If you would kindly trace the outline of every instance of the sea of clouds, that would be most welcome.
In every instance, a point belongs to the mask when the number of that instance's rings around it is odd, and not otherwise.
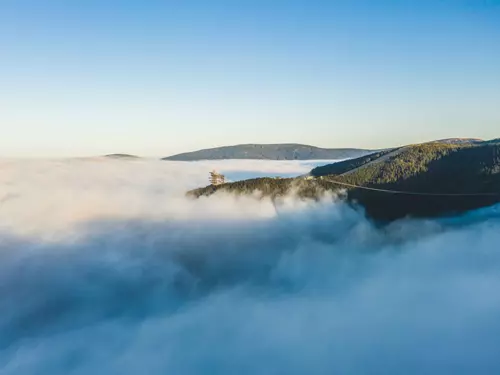
[[[298,202],[291,197],[277,206],[270,201],[221,195],[197,200],[186,199],[184,191],[207,184],[208,173],[213,167],[231,179],[264,175],[301,175],[319,163],[250,161],[180,162],[93,158],[39,161],[0,160],[0,375],[48,374],[176,374],[500,374],[500,211],[496,206],[459,217],[435,220],[402,220],[385,227],[378,227],[365,218],[361,209],[348,206],[333,197],[317,202]]]

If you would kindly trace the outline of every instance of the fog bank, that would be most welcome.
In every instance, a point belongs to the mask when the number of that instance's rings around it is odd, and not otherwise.
[[[185,199],[185,190],[206,184],[209,169],[215,168],[227,173],[302,174],[310,167],[299,162],[225,161],[220,166],[207,162],[171,162],[96,158],[46,161],[0,161],[0,374],[8,374],[384,374],[490,374],[499,372],[500,317],[500,218],[498,206],[454,218],[434,220],[403,220],[379,229],[365,218],[362,211],[330,198],[318,203],[287,200],[277,207],[268,201],[220,195],[198,200]]]

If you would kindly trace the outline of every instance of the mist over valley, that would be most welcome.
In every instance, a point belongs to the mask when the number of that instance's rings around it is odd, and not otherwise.
[[[221,193],[192,200],[184,192],[207,183],[208,171],[214,169],[237,176],[305,174],[312,166],[299,161],[278,162],[264,161],[176,162],[142,159],[91,158],[87,159],[0,161],[0,369],[2,374],[205,374],[282,374],[381,373],[388,374],[497,373],[500,369],[497,353],[500,342],[500,299],[499,206],[494,206],[452,217],[432,219],[403,219],[381,227],[366,217],[362,207],[351,206],[332,193],[319,200],[298,199],[291,194],[277,203],[267,199]]]

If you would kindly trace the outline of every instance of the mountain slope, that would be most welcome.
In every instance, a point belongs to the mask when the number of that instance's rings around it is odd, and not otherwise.
[[[165,160],[188,161],[205,160],[238,159],[284,160],[300,160],[343,159],[357,157],[370,153],[370,150],[348,148],[336,149],[328,149],[299,144],[246,144],[242,145],[228,146],[223,147],[207,149],[170,156],[162,159]]]
[[[361,204],[369,216],[379,220],[392,220],[406,216],[433,216],[455,213],[486,206],[500,202],[500,143],[462,144],[428,143],[419,145],[413,145],[382,152],[313,169],[308,178],[286,179],[257,179],[228,184],[216,187],[211,186],[189,192],[191,196],[210,195],[219,190],[240,194],[251,193],[256,190],[261,191],[263,196],[278,197],[294,191],[299,197],[316,199],[328,191],[332,192],[347,191],[347,200]],[[405,194],[381,192],[350,187],[341,184],[346,184],[370,188],[401,191],[418,194]],[[445,194],[465,194],[457,196]]]
[[[478,144],[484,142],[483,140],[475,138],[449,138],[445,139],[442,139],[434,141],[434,143],[439,143],[454,144],[459,145],[474,144]]]

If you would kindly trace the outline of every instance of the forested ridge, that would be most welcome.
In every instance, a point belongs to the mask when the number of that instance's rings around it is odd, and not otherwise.
[[[263,197],[277,197],[292,193],[301,198],[317,199],[327,192],[346,191],[349,202],[359,204],[365,209],[368,215],[381,220],[390,220],[406,216],[430,216],[450,214],[493,204],[500,201],[500,141],[494,140],[477,144],[452,144],[435,142],[408,146],[376,153],[358,158],[316,168],[312,170],[309,177],[284,179],[262,178],[235,182],[217,186],[210,186],[188,192],[191,197],[207,196],[219,191],[240,194],[258,194]],[[432,194],[443,194],[443,196],[419,196],[376,192],[340,185],[335,182],[350,184],[362,187]],[[446,194],[464,194],[464,196],[446,196]]]
[[[227,146],[201,150],[179,154],[163,158],[163,160],[188,161],[203,160],[242,159],[269,160],[331,160],[358,157],[373,152],[369,150],[353,148],[322,148],[308,145],[298,144],[243,144],[241,145]]]

